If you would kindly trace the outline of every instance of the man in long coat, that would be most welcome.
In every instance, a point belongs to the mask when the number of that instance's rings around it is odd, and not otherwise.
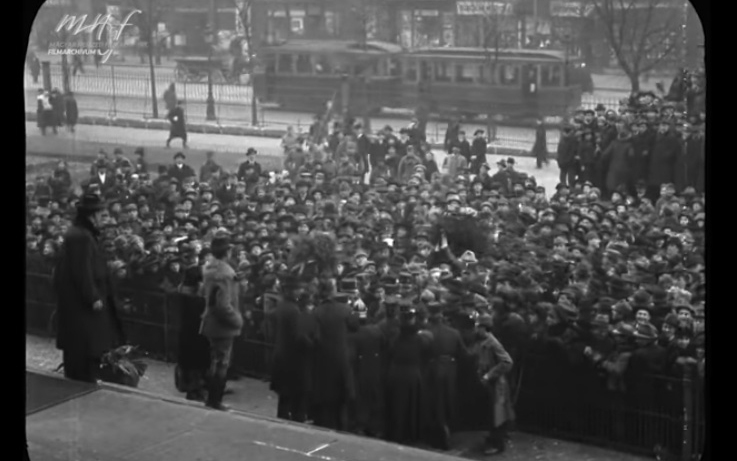
[[[99,230],[106,208],[97,195],[87,194],[82,197],[74,223],[65,236],[59,260],[53,274],[54,289],[57,295],[57,348],[63,351],[64,373],[68,379],[96,383],[102,355],[111,350],[124,337],[117,314],[111,282],[103,252],[98,246]]]
[[[210,368],[208,374],[208,393],[206,406],[223,411],[227,409],[222,403],[232,354],[234,338],[240,335],[244,323],[239,298],[239,286],[236,280],[236,272],[229,264],[231,245],[227,237],[215,237],[212,241],[210,250],[213,257],[211,261],[204,267],[201,293],[205,300],[206,304],[202,319],[200,333],[207,338],[210,344]]]
[[[450,448],[450,432],[455,422],[458,404],[456,387],[457,373],[457,362],[468,359],[469,355],[459,332],[455,329],[443,323],[442,318],[442,304],[434,302],[428,305],[430,317],[427,330],[432,334],[431,351],[432,362],[430,366],[429,383],[429,400],[431,407],[431,412],[429,436],[435,441],[440,449],[446,450]]]
[[[661,121],[653,146],[648,171],[648,186],[651,200],[658,199],[660,187],[664,184],[669,184],[674,182],[674,177],[675,163],[681,148],[681,140],[671,132],[671,127],[669,122],[665,121]]]
[[[337,430],[343,430],[343,414],[349,401],[355,397],[355,385],[350,364],[349,353],[348,334],[358,329],[358,319],[353,315],[349,306],[336,300],[332,292],[323,294],[323,299],[312,313],[316,321],[318,330],[314,353],[314,390],[311,403],[315,406],[315,424],[324,427]]]
[[[512,405],[510,388],[506,378],[513,366],[512,358],[491,332],[493,325],[493,318],[488,315],[482,315],[477,322],[477,329],[485,338],[478,347],[478,375],[485,386],[491,397],[492,407],[491,406],[492,415],[488,439],[489,447],[485,452],[486,456],[505,452],[505,442],[508,423],[515,419],[515,414]]]
[[[170,147],[170,143],[172,140],[177,138],[182,139],[183,147],[187,148],[187,138],[186,125],[183,105],[182,101],[177,101],[177,105],[167,113],[167,118],[170,122],[170,133],[166,143],[166,148]]]
[[[310,365],[311,350],[316,338],[311,333],[306,323],[305,307],[301,300],[305,288],[297,276],[288,275],[283,277],[280,284],[283,291],[283,296],[279,301],[273,314],[274,336],[274,352],[272,364],[271,382],[270,389],[278,394],[278,400],[277,417],[303,423],[306,418],[307,400],[310,389]]]
[[[683,143],[684,147],[676,158],[674,169],[674,180],[677,192],[681,193],[688,187],[698,188],[699,184],[699,176],[703,167],[704,139],[698,131],[689,126],[686,130]]]

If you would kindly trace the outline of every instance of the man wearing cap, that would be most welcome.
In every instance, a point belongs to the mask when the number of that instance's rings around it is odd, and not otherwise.
[[[177,138],[182,139],[183,144],[183,148],[187,148],[187,135],[183,103],[180,99],[176,106],[167,113],[167,118],[170,122],[170,131],[169,136],[166,142],[166,147],[169,148],[172,140]]]
[[[227,375],[230,364],[234,338],[240,335],[244,323],[239,301],[239,286],[236,280],[236,272],[228,262],[230,258],[232,245],[226,236],[213,238],[210,248],[213,259],[204,267],[201,294],[205,299],[206,305],[202,320],[200,332],[210,341],[210,366],[207,387],[208,394],[206,404],[210,408],[221,410],[227,410],[222,401],[225,390]]]
[[[677,192],[681,193],[690,186],[699,190],[699,177],[704,166],[704,139],[699,130],[695,129],[692,125],[686,124],[684,127],[684,134],[683,145],[676,159],[675,165],[674,180]]]
[[[577,154],[578,144],[573,127],[569,125],[564,125],[561,130],[560,138],[557,149],[557,160],[560,172],[560,183],[572,187],[576,181],[578,165]]]
[[[479,129],[474,132],[474,138],[471,145],[471,151],[470,172],[473,174],[478,175],[482,164],[486,163],[487,147],[487,141],[484,135],[484,130]]]
[[[102,162],[98,161],[96,164],[95,173],[86,184],[87,187],[96,186],[101,192],[102,196],[106,196],[110,191],[114,189],[116,185],[116,181],[114,173],[111,170],[106,162]]]
[[[457,177],[460,173],[468,167],[467,159],[461,155],[461,149],[456,145],[451,146],[451,154],[444,159],[443,165],[443,169],[445,169],[447,175],[453,178]]]
[[[116,312],[115,299],[108,269],[102,250],[98,245],[101,237],[101,226],[107,214],[106,207],[98,196],[86,193],[77,206],[77,213],[73,224],[66,233],[53,275],[53,285],[57,298],[57,332],[56,347],[62,351],[65,378],[93,383],[97,381],[101,356],[124,340],[121,325]]]
[[[207,151],[206,154],[206,160],[204,164],[200,167],[200,182],[208,182],[214,177],[219,177],[222,172],[223,172],[223,168],[218,164],[214,161],[215,153],[212,151]]]
[[[248,148],[246,155],[246,160],[240,164],[238,169],[237,176],[239,181],[247,181],[247,170],[251,167],[253,170],[255,175],[257,176],[261,175],[262,169],[260,164],[255,160],[257,153],[256,149],[252,148]]]
[[[548,157],[547,136],[543,118],[539,118],[536,122],[536,126],[535,141],[532,150],[532,155],[534,155],[536,159],[536,168],[541,170],[543,164],[548,165],[549,163]]]
[[[503,346],[492,333],[493,321],[491,315],[481,315],[476,322],[477,335],[482,339],[478,346],[477,351],[478,360],[477,371],[481,381],[491,398],[492,406],[488,409],[491,413],[489,431],[487,439],[488,446],[484,453],[486,455],[492,455],[499,454],[505,451],[507,428],[510,422],[515,421],[515,414],[512,405],[510,388],[506,378],[513,366],[512,358],[506,351]]]
[[[672,183],[675,164],[681,149],[681,140],[672,132],[670,123],[661,119],[654,142],[649,164],[648,169],[648,176],[649,198],[654,201],[659,197],[659,192],[662,185]]]
[[[430,346],[432,353],[432,359],[429,375],[429,393],[431,405],[431,429],[429,435],[438,448],[445,450],[450,449],[450,427],[454,426],[457,413],[457,396],[456,392],[457,363],[470,357],[459,332],[443,322],[443,313],[442,304],[433,300],[427,306],[429,313],[429,321],[427,329],[432,335],[432,340]]]
[[[185,164],[186,156],[181,152],[177,152],[174,157],[174,164],[168,169],[167,174],[169,178],[172,178],[177,180],[179,184],[182,184],[186,179],[191,178],[196,178],[196,173],[189,165]]]
[[[278,394],[277,417],[297,422],[304,422],[307,414],[307,401],[310,382],[311,353],[315,338],[311,333],[307,324],[307,305],[304,299],[305,286],[302,280],[296,275],[289,273],[280,277],[280,286],[282,290],[282,297],[278,301],[272,316],[272,323],[274,327],[274,347],[270,389]]]

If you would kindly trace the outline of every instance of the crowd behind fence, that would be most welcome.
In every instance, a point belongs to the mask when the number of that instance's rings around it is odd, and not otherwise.
[[[536,350],[525,353],[515,366],[512,378],[515,389],[517,423],[520,429],[542,435],[580,441],[640,454],[652,454],[656,447],[661,447],[682,461],[698,460],[703,451],[705,432],[705,394],[703,380],[695,373],[688,371],[682,376],[638,376],[624,392],[609,390],[595,373],[564,362],[554,355]],[[141,347],[154,357],[170,361],[176,361],[184,295],[174,292],[166,292],[142,279],[118,288],[118,302],[128,308],[121,315],[128,341]],[[44,266],[31,263],[27,268],[26,321],[28,333],[53,334],[52,322],[55,306],[50,276]],[[236,343],[234,349],[233,365],[243,374],[263,378],[268,378],[271,345],[264,342],[258,327],[261,317],[255,313],[254,323]],[[485,430],[488,416],[480,410],[488,407],[479,403],[488,395],[471,375],[473,371],[460,368],[459,373],[459,402],[461,419],[456,430]]]

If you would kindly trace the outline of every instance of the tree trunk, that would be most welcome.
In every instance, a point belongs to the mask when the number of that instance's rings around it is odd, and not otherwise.
[[[640,91],[639,72],[634,71],[630,71],[627,75],[631,83],[631,93],[636,93]]]

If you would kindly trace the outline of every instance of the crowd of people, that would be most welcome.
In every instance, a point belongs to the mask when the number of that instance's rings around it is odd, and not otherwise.
[[[513,420],[511,371],[529,350],[579,364],[602,378],[598,384],[613,393],[626,392],[633,377],[651,374],[681,376],[688,369],[703,377],[705,296],[703,170],[681,169],[701,126],[686,125],[667,107],[656,113],[648,95],[639,98],[645,119],[632,121],[628,109],[615,116],[581,111],[564,130],[558,153],[562,181],[549,192],[532,177],[516,170],[513,157],[499,162],[495,174],[486,161],[482,131],[470,145],[460,130],[445,143],[450,154],[440,167],[415,124],[395,136],[389,127],[376,138],[357,123],[338,124],[322,143],[311,143],[289,132],[282,142],[286,152],[284,171],[264,171],[253,148],[236,171],[225,171],[211,152],[198,174],[180,151],[173,165],[149,172],[143,147],[130,160],[121,149],[97,154],[88,181],[73,185],[64,160],[50,177],[40,176],[27,186],[27,246],[29,271],[53,266],[71,222],[70,214],[84,193],[97,195],[106,202],[99,238],[115,285],[160,289],[200,300],[202,282],[233,275],[236,282],[228,320],[213,313],[218,299],[204,299],[206,313],[228,327],[206,329],[230,339],[243,335],[269,343],[272,388],[279,396],[278,417],[350,430],[405,443],[427,442],[446,449],[453,428],[466,380],[476,380],[489,396],[489,454],[504,451],[506,427]],[[178,379],[187,396],[221,409],[225,384],[208,385],[209,356],[201,366],[187,365]],[[230,363],[230,351],[219,341],[213,367],[220,374]]]

